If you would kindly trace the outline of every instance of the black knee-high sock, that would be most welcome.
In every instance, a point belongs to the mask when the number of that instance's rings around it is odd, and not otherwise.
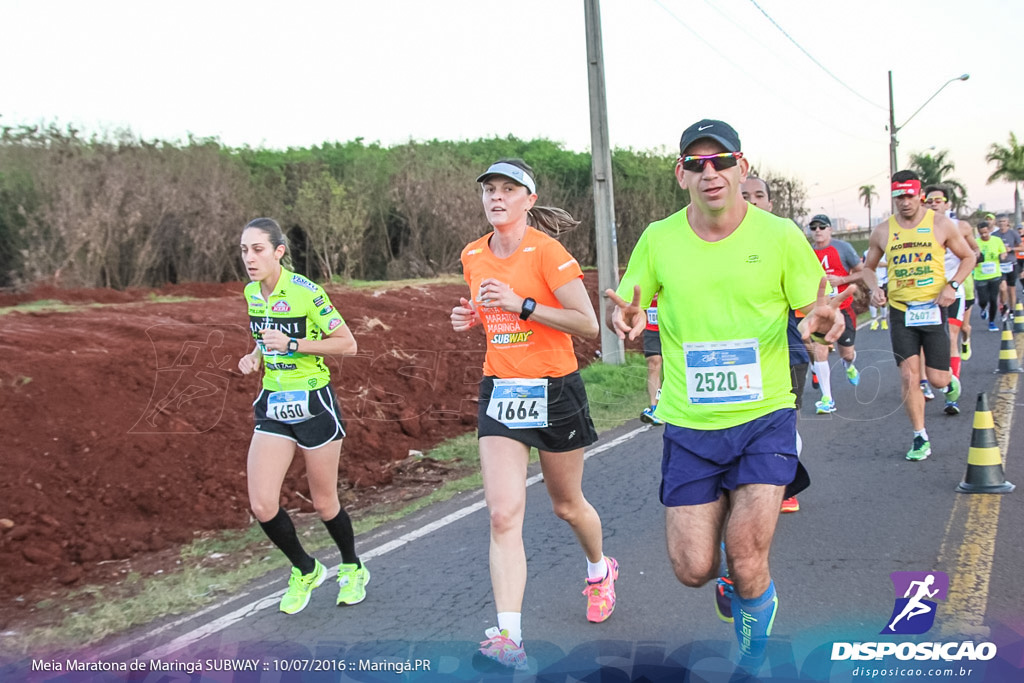
[[[303,548],[298,538],[293,522],[283,508],[279,508],[277,515],[267,522],[260,522],[260,525],[270,540],[286,555],[293,565],[299,569],[303,574],[307,574],[315,570],[315,560]]]
[[[355,551],[354,534],[353,527],[349,515],[341,508],[339,512],[332,520],[323,520],[323,523],[336,543],[341,553],[342,563],[347,564],[355,564],[361,568],[361,563]]]

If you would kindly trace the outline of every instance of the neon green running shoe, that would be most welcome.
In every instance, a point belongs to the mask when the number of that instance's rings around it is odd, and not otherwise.
[[[340,564],[338,570],[339,593],[337,599],[337,605],[353,605],[363,601],[366,596],[365,586],[370,582],[370,572],[365,566],[359,567],[354,564]]]
[[[852,364],[846,368],[846,374],[850,383],[854,386],[857,386],[859,383],[859,372],[855,366]]]
[[[926,459],[931,453],[930,442],[919,436],[915,436],[913,442],[912,448],[906,453],[906,460],[919,461]]]
[[[960,398],[962,390],[961,384],[959,380],[956,376],[951,374],[950,379],[950,383],[947,388],[946,393],[946,398],[947,402],[956,402]]]
[[[298,568],[292,567],[288,588],[280,603],[280,611],[290,614],[298,613],[306,607],[309,601],[312,590],[322,584],[326,578],[326,567],[316,559],[313,571],[307,574],[302,574]]]

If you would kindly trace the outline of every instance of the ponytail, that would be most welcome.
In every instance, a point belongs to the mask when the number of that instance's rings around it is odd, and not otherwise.
[[[528,224],[542,230],[552,237],[558,237],[562,234],[571,230],[579,225],[580,221],[576,220],[565,210],[557,207],[535,206],[528,211],[527,220]]]

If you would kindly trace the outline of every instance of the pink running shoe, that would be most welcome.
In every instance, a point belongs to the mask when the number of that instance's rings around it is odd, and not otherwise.
[[[602,579],[592,580],[587,578],[587,585],[582,594],[588,598],[587,618],[590,622],[599,623],[608,619],[614,610],[616,601],[614,584],[618,577],[618,565],[615,559],[607,556],[605,558],[608,569],[606,576]]]
[[[495,627],[491,627],[485,631],[486,640],[480,643],[480,653],[504,666],[520,670],[527,670],[527,660],[524,648],[520,645],[516,645],[508,636],[508,632]]]

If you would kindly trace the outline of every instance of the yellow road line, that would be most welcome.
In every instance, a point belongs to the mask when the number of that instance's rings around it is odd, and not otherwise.
[[[989,636],[989,628],[984,625],[1002,494],[957,494],[946,528],[938,559],[939,567],[947,564],[947,546],[956,541],[951,536],[956,520],[963,515],[966,507],[966,518],[955,561],[950,570],[950,587],[945,607],[941,612],[940,635],[947,636],[959,634],[984,637]],[[998,446],[1002,455],[1004,470],[1014,410],[1015,399],[1019,374],[1005,374],[998,379],[994,388],[995,400],[990,406],[995,424]],[[1020,361],[1024,349],[1017,352]]]

